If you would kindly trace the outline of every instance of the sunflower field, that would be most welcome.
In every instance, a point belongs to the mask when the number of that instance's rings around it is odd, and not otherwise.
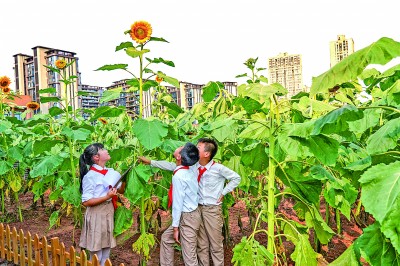
[[[10,107],[2,100],[12,96],[9,89],[10,78],[0,77],[0,170],[1,212],[7,213],[4,203],[7,198],[13,197],[18,206],[18,195],[28,191],[33,193],[36,202],[48,191],[50,203],[59,202],[61,206],[50,215],[50,227],[57,226],[62,216],[72,216],[77,227],[81,225],[82,211],[78,167],[79,156],[88,144],[99,142],[106,146],[111,156],[108,166],[122,172],[134,165],[127,178],[127,187],[124,195],[129,204],[120,204],[115,214],[115,235],[121,234],[132,226],[136,218],[133,213],[138,212],[140,235],[132,247],[132,252],[139,253],[145,266],[155,243],[155,235],[149,231],[152,218],[158,209],[167,209],[167,193],[173,174],[136,163],[139,156],[172,161],[174,149],[188,141],[194,142],[201,137],[214,137],[220,146],[215,159],[240,174],[241,183],[234,193],[225,196],[223,206],[225,216],[234,202],[241,200],[252,215],[252,232],[233,248],[232,265],[287,265],[281,242],[290,241],[295,247],[289,258],[299,265],[317,265],[321,246],[329,244],[333,236],[341,233],[340,218],[334,228],[329,223],[328,215],[343,216],[349,220],[364,213],[374,220],[344,253],[329,265],[361,265],[362,261],[374,265],[399,265],[400,248],[399,222],[400,216],[400,152],[400,64],[382,72],[368,66],[375,64],[384,65],[400,55],[400,43],[384,37],[349,56],[327,71],[313,78],[310,92],[302,92],[290,98],[285,97],[287,90],[279,84],[269,84],[257,64],[257,59],[250,59],[245,62],[247,72],[237,77],[247,80],[238,87],[238,96],[230,95],[221,82],[211,81],[202,88],[203,102],[197,104],[190,110],[184,110],[175,103],[162,84],[167,83],[179,88],[178,80],[154,69],[160,64],[174,68],[174,62],[160,58],[148,58],[151,42],[167,42],[164,38],[153,37],[151,25],[141,20],[124,33],[133,39],[116,46],[116,52],[123,52],[132,59],[132,65],[118,64],[100,66],[97,71],[125,71],[129,76],[130,93],[138,92],[138,111],[134,120],[124,107],[107,106],[108,102],[120,97],[121,89],[105,91],[101,100],[102,106],[96,109],[71,109],[69,97],[45,96],[56,92],[55,88],[47,88],[40,91],[40,103],[29,103],[27,112],[34,112],[33,118],[21,120],[12,117]],[[59,74],[63,91],[68,91],[76,76],[67,76],[65,71],[71,63],[59,60],[55,65],[45,67]],[[151,88],[157,90],[156,101],[151,105],[153,116],[143,119],[143,92]],[[279,203],[289,199],[295,203],[293,209],[298,219],[289,219],[278,210]],[[39,104],[48,102],[55,103],[46,114],[37,111]],[[256,240],[257,234],[266,234],[268,239],[266,247]],[[229,240],[229,226],[224,226],[225,241]],[[325,202],[325,216],[321,214],[321,200]],[[87,94],[80,91],[77,97]],[[20,212],[19,219],[24,220]]]

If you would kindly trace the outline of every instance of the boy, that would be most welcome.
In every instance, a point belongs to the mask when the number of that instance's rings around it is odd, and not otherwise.
[[[160,265],[173,266],[174,258],[174,250],[173,246],[175,242],[181,245],[183,257],[185,265],[192,266],[198,266],[198,261],[196,251],[197,241],[197,237],[200,226],[201,220],[198,204],[198,187],[197,176],[195,172],[188,168],[199,160],[199,152],[196,146],[188,142],[185,146],[177,148],[174,153],[176,165],[172,179],[172,183],[169,195],[170,196],[169,203],[172,203],[172,225],[164,231],[161,238],[160,257]]]
[[[224,265],[224,255],[222,229],[223,224],[222,205],[223,196],[232,191],[239,185],[241,178],[237,173],[226,167],[221,164],[215,163],[213,159],[218,150],[218,146],[215,140],[208,138],[202,138],[198,140],[197,147],[199,151],[199,161],[191,167],[198,174],[199,190],[199,208],[202,220],[197,241],[197,252],[199,260],[199,265],[204,266],[210,265],[209,260],[210,248],[211,250],[211,255],[214,266]],[[139,160],[146,164],[150,164],[155,167],[172,171],[176,166],[172,163],[164,161],[154,161],[144,157],[139,157]],[[225,185],[226,179],[230,182]]]

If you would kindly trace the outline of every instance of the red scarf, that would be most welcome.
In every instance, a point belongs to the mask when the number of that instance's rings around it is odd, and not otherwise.
[[[168,207],[169,209],[172,205],[173,193],[173,186],[172,181],[171,183],[168,194]],[[189,166],[181,166],[181,167],[173,171],[173,175],[175,175],[176,172],[182,169],[189,169]]]
[[[105,176],[107,174],[108,170],[109,169],[104,169],[100,170],[92,166],[91,165],[90,170],[92,170],[101,174]],[[117,207],[117,204],[118,196],[116,195],[115,194],[112,198],[112,202],[114,209],[115,211]],[[110,184],[108,188],[111,189],[112,187]]]

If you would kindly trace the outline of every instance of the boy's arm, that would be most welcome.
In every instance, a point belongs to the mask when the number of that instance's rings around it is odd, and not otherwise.
[[[220,174],[225,177],[225,179],[229,180],[229,181],[224,188],[222,192],[222,196],[226,195],[227,194],[232,191],[240,184],[241,178],[238,173],[222,165],[221,164]]]
[[[159,161],[151,160],[143,156],[139,156],[138,159],[141,162],[145,164],[151,165],[152,167],[156,167],[161,169],[163,170],[174,171],[176,167],[176,164],[171,162],[165,161]]]
[[[175,228],[179,227],[179,224],[182,211],[183,207],[183,202],[185,194],[185,190],[184,185],[181,179],[175,175],[174,175],[172,179],[173,191],[173,195],[172,200],[173,198],[172,207],[172,226]]]

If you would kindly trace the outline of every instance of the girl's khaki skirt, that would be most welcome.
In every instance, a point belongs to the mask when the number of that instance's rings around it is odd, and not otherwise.
[[[80,239],[80,245],[81,247],[93,252],[98,251],[104,248],[112,248],[116,246],[116,240],[113,235],[114,223],[114,209],[113,205],[111,201],[107,201],[98,205],[86,208],[85,216]]]

